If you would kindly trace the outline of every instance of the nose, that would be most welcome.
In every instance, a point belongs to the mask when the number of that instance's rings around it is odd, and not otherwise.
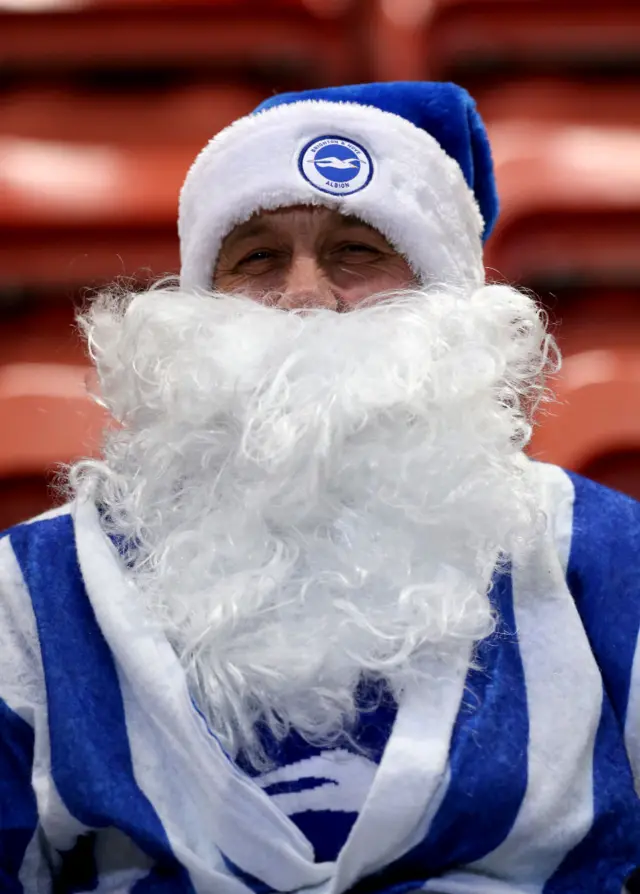
[[[285,309],[322,308],[337,310],[338,306],[338,297],[334,292],[331,284],[315,257],[309,256],[294,256],[287,272],[284,288],[278,306]]]

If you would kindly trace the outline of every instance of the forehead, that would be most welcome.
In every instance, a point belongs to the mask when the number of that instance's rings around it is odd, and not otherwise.
[[[338,211],[323,206],[297,205],[270,211],[259,211],[247,221],[236,226],[225,238],[225,242],[257,236],[270,232],[299,232],[307,230],[318,232],[340,229],[366,229],[379,235],[377,230],[355,217],[342,214]]]

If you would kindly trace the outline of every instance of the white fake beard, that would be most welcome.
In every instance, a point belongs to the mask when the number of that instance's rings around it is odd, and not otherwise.
[[[267,760],[255,728],[259,719],[278,740],[294,729],[313,744],[329,746],[351,729],[358,712],[356,689],[363,676],[386,679],[396,699],[420,673],[424,656],[463,654],[495,626],[487,590],[498,559],[531,542],[539,520],[520,451],[531,433],[526,411],[540,399],[550,340],[534,300],[507,286],[489,286],[467,295],[438,290],[404,292],[346,314],[323,310],[288,312],[224,294],[186,294],[163,284],[141,295],[102,295],[81,320],[97,368],[103,400],[124,428],[107,436],[103,462],[81,462],[71,473],[73,487],[90,478],[108,530],[131,542],[130,572],[152,618],[162,628],[186,670],[192,696],[232,757],[242,750],[253,766],[264,767]]]

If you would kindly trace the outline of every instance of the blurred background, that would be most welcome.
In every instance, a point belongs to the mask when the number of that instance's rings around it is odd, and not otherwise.
[[[194,155],[214,133],[276,91],[372,80],[421,79],[453,80],[471,91],[487,124],[493,146],[503,211],[486,251],[489,278],[521,284],[535,291],[548,311],[566,361],[554,386],[558,401],[541,416],[529,451],[533,456],[561,464],[640,498],[640,2],[634,0],[107,0],[0,0],[0,528],[47,508],[56,499],[48,484],[58,464],[95,450],[105,418],[86,396],[87,358],[73,327],[74,309],[90,289],[125,276],[137,284],[178,269],[177,192]]]

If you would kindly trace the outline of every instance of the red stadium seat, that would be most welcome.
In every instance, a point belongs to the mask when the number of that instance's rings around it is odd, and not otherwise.
[[[579,283],[614,284],[623,281],[640,281],[640,169],[637,160],[640,149],[640,128],[553,124],[519,120],[505,120],[490,127],[502,212],[495,231],[488,243],[485,257],[490,275],[536,287],[541,283],[552,286]]]
[[[38,5],[13,0],[0,3],[0,57],[5,68],[16,71],[35,70],[52,72],[87,68],[140,69],[151,67],[206,71],[225,69],[256,74],[274,73],[315,83],[349,81],[361,67],[357,43],[357,24],[351,0],[176,0],[87,0],[81,3],[66,0]]]
[[[550,316],[552,329],[564,357],[600,349],[616,350],[620,348],[640,351],[640,288],[614,289],[590,288],[584,287],[559,290],[551,295],[540,296]]]
[[[0,136],[33,140],[110,145],[147,145],[152,144],[202,146],[213,135],[237,118],[249,113],[264,97],[264,88],[248,85],[198,83],[136,90],[134,85],[126,90],[113,89],[96,91],[81,83],[63,83],[56,84],[24,85],[4,90],[0,95]]]
[[[0,476],[37,473],[42,473],[57,463],[65,463],[80,456],[94,453],[108,418],[107,414],[88,394],[87,380],[91,373],[91,367],[60,364],[24,363],[0,366],[0,429],[3,433],[0,443]]]
[[[81,145],[58,142],[0,138],[0,290],[15,283],[41,291],[54,284],[73,288],[102,283],[123,276],[135,276],[141,279],[177,272],[179,265],[176,229],[177,206],[180,186],[198,147],[162,145],[152,146]]]
[[[640,173],[636,161],[640,143],[640,129],[631,123],[621,126],[553,122],[551,113],[540,110],[538,120],[513,117],[489,121],[503,211],[495,232],[489,241],[485,255],[489,276],[533,287],[548,308],[565,361],[562,375],[557,382],[558,401],[541,416],[530,450],[534,456],[563,465],[640,498],[640,293],[637,288],[640,283]]]
[[[372,30],[371,52],[378,77],[383,80],[427,78],[457,81],[467,86],[516,76],[520,73],[618,71],[639,70],[640,8],[634,0],[610,0],[604,4],[579,0],[376,0],[376,15]]]
[[[640,499],[640,348],[604,348],[572,354],[565,359],[562,372],[554,386],[557,401],[544,412],[529,449],[530,455],[541,460],[553,462],[588,476]]]
[[[22,363],[0,366],[0,490],[0,529],[47,509],[59,499],[49,485],[60,466],[82,456],[96,454],[102,432],[109,422],[108,414],[88,396],[86,382],[90,370],[86,367],[57,364]]]
[[[474,94],[480,111],[488,127],[497,126],[507,121],[518,121],[568,125],[625,126],[640,128],[640,81],[614,81],[590,78],[588,82],[578,79],[539,76],[528,78],[511,78],[478,90]]]
[[[7,365],[35,362],[41,364],[60,364],[86,367],[87,359],[83,342],[75,327],[73,303],[64,296],[43,295],[35,306],[30,306],[29,302],[0,317],[0,370]]]

